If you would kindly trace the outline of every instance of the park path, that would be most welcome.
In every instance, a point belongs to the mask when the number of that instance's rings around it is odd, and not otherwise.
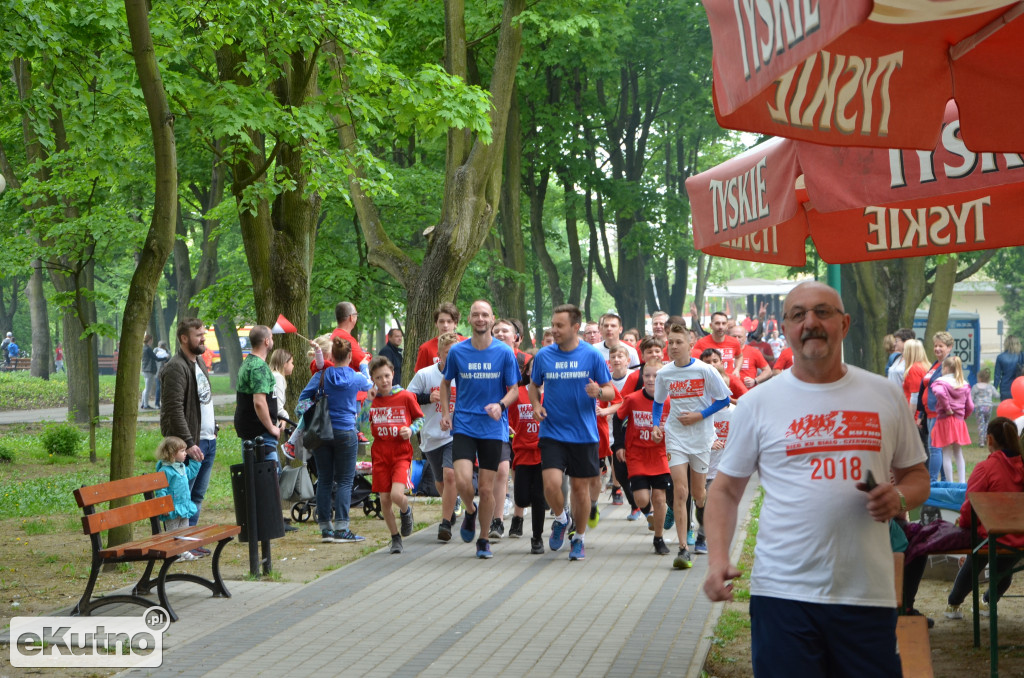
[[[21,423],[58,422],[68,421],[68,407],[21,410],[13,410],[0,412],[0,425],[7,425]],[[139,410],[138,422],[159,423],[159,412]],[[213,402],[215,406],[235,402],[235,394],[213,395]],[[110,419],[113,414],[113,404],[100,404],[99,411],[101,419]],[[225,418],[230,421],[230,417]]]
[[[530,556],[528,539],[495,541],[493,560],[476,560],[473,546],[456,538],[449,544],[436,543],[436,524],[407,538],[401,556],[379,551],[304,585],[229,581],[234,597],[229,600],[211,599],[177,583],[171,594],[182,620],[166,633],[163,666],[159,669],[130,671],[125,675],[232,676],[332,675],[351,676],[432,676],[451,678],[466,676],[700,676],[718,611],[701,592],[707,559],[699,555],[692,570],[673,571],[670,556],[654,556],[646,523],[625,521],[629,508],[602,504],[602,523],[587,535],[587,560],[569,563],[566,550]],[[758,483],[749,483],[739,515],[746,516]]]

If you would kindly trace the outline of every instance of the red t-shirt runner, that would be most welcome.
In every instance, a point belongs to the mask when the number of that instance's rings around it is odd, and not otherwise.
[[[373,400],[369,410],[369,419],[374,440],[371,449],[371,456],[373,464],[373,480],[372,489],[377,492],[390,491],[392,482],[398,482],[398,478],[406,479],[413,455],[412,441],[403,439],[399,433],[401,428],[411,426],[414,421],[424,416],[413,394],[404,389],[388,395],[379,394]]]
[[[518,400],[508,411],[509,426],[515,434],[512,440],[513,460],[513,468],[523,465],[537,465],[541,463],[539,448],[539,423],[533,417],[533,409],[526,386],[519,386]]]
[[[792,367],[794,363],[793,358],[793,353],[791,347],[786,347],[780,354],[774,365],[774,370],[784,370]]]
[[[435,337],[421,344],[418,350],[415,368],[416,372],[423,368],[437,363],[439,359],[438,356],[438,337]],[[461,342],[466,338],[461,335],[458,335]]]
[[[712,335],[705,335],[694,344],[691,350],[691,356],[699,360],[703,351],[709,348],[718,349],[722,354],[722,359],[728,373],[735,371],[735,359],[741,352],[741,346],[738,340],[730,336],[725,336],[721,343],[716,342]]]
[[[756,348],[747,345],[742,347],[742,361],[739,375],[741,379],[749,378],[756,379],[758,369],[769,369],[769,366],[762,352]]]
[[[668,463],[664,441],[654,442],[651,437],[652,425],[652,410],[653,398],[641,390],[626,396],[616,414],[618,418],[626,422],[625,453],[629,477],[648,476],[657,476],[669,473]]]

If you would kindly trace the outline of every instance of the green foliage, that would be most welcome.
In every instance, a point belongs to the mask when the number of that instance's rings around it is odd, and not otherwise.
[[[987,265],[988,274],[996,281],[997,288],[1002,294],[1005,303],[998,309],[1005,316],[1008,326],[1004,332],[1004,336],[1011,334],[1018,337],[1024,337],[1024,247],[1002,248]]]
[[[15,460],[15,454],[13,449],[4,443],[0,443],[0,463],[13,463]]]
[[[69,424],[61,423],[47,425],[40,436],[42,444],[49,454],[64,457],[76,457],[84,436],[76,426]]]
[[[58,514],[79,512],[72,492],[83,485],[95,484],[106,480],[102,471],[91,466],[86,469],[78,470],[68,473],[55,474],[41,478],[22,478],[10,477],[0,478],[0,519],[19,517],[50,516]]]
[[[53,375],[49,381],[33,377],[27,372],[0,372],[0,411],[38,408],[61,407],[68,405],[68,388],[66,379]],[[100,402],[111,402],[114,394],[113,381],[111,377],[107,384],[101,383],[100,392]]]

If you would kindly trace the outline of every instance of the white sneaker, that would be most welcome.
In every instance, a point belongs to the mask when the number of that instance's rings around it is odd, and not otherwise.
[[[506,495],[503,508],[503,516],[508,515],[512,513],[514,508],[512,500],[508,495]]]
[[[181,554],[180,554],[178,559],[183,561],[187,561],[196,560],[197,558],[191,551],[187,551]]]
[[[985,617],[989,617],[990,615],[988,602],[981,600],[979,603],[979,611],[981,616]]]
[[[953,605],[948,605],[944,613],[944,616],[949,619],[963,619],[963,614],[961,610],[959,605],[955,606]]]

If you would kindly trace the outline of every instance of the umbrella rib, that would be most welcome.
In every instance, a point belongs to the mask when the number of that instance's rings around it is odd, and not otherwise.
[[[1018,2],[1006,12],[972,35],[967,37],[950,47],[949,52],[951,58],[954,62],[965,56],[971,51],[1002,28],[1024,14],[1024,2]]]

